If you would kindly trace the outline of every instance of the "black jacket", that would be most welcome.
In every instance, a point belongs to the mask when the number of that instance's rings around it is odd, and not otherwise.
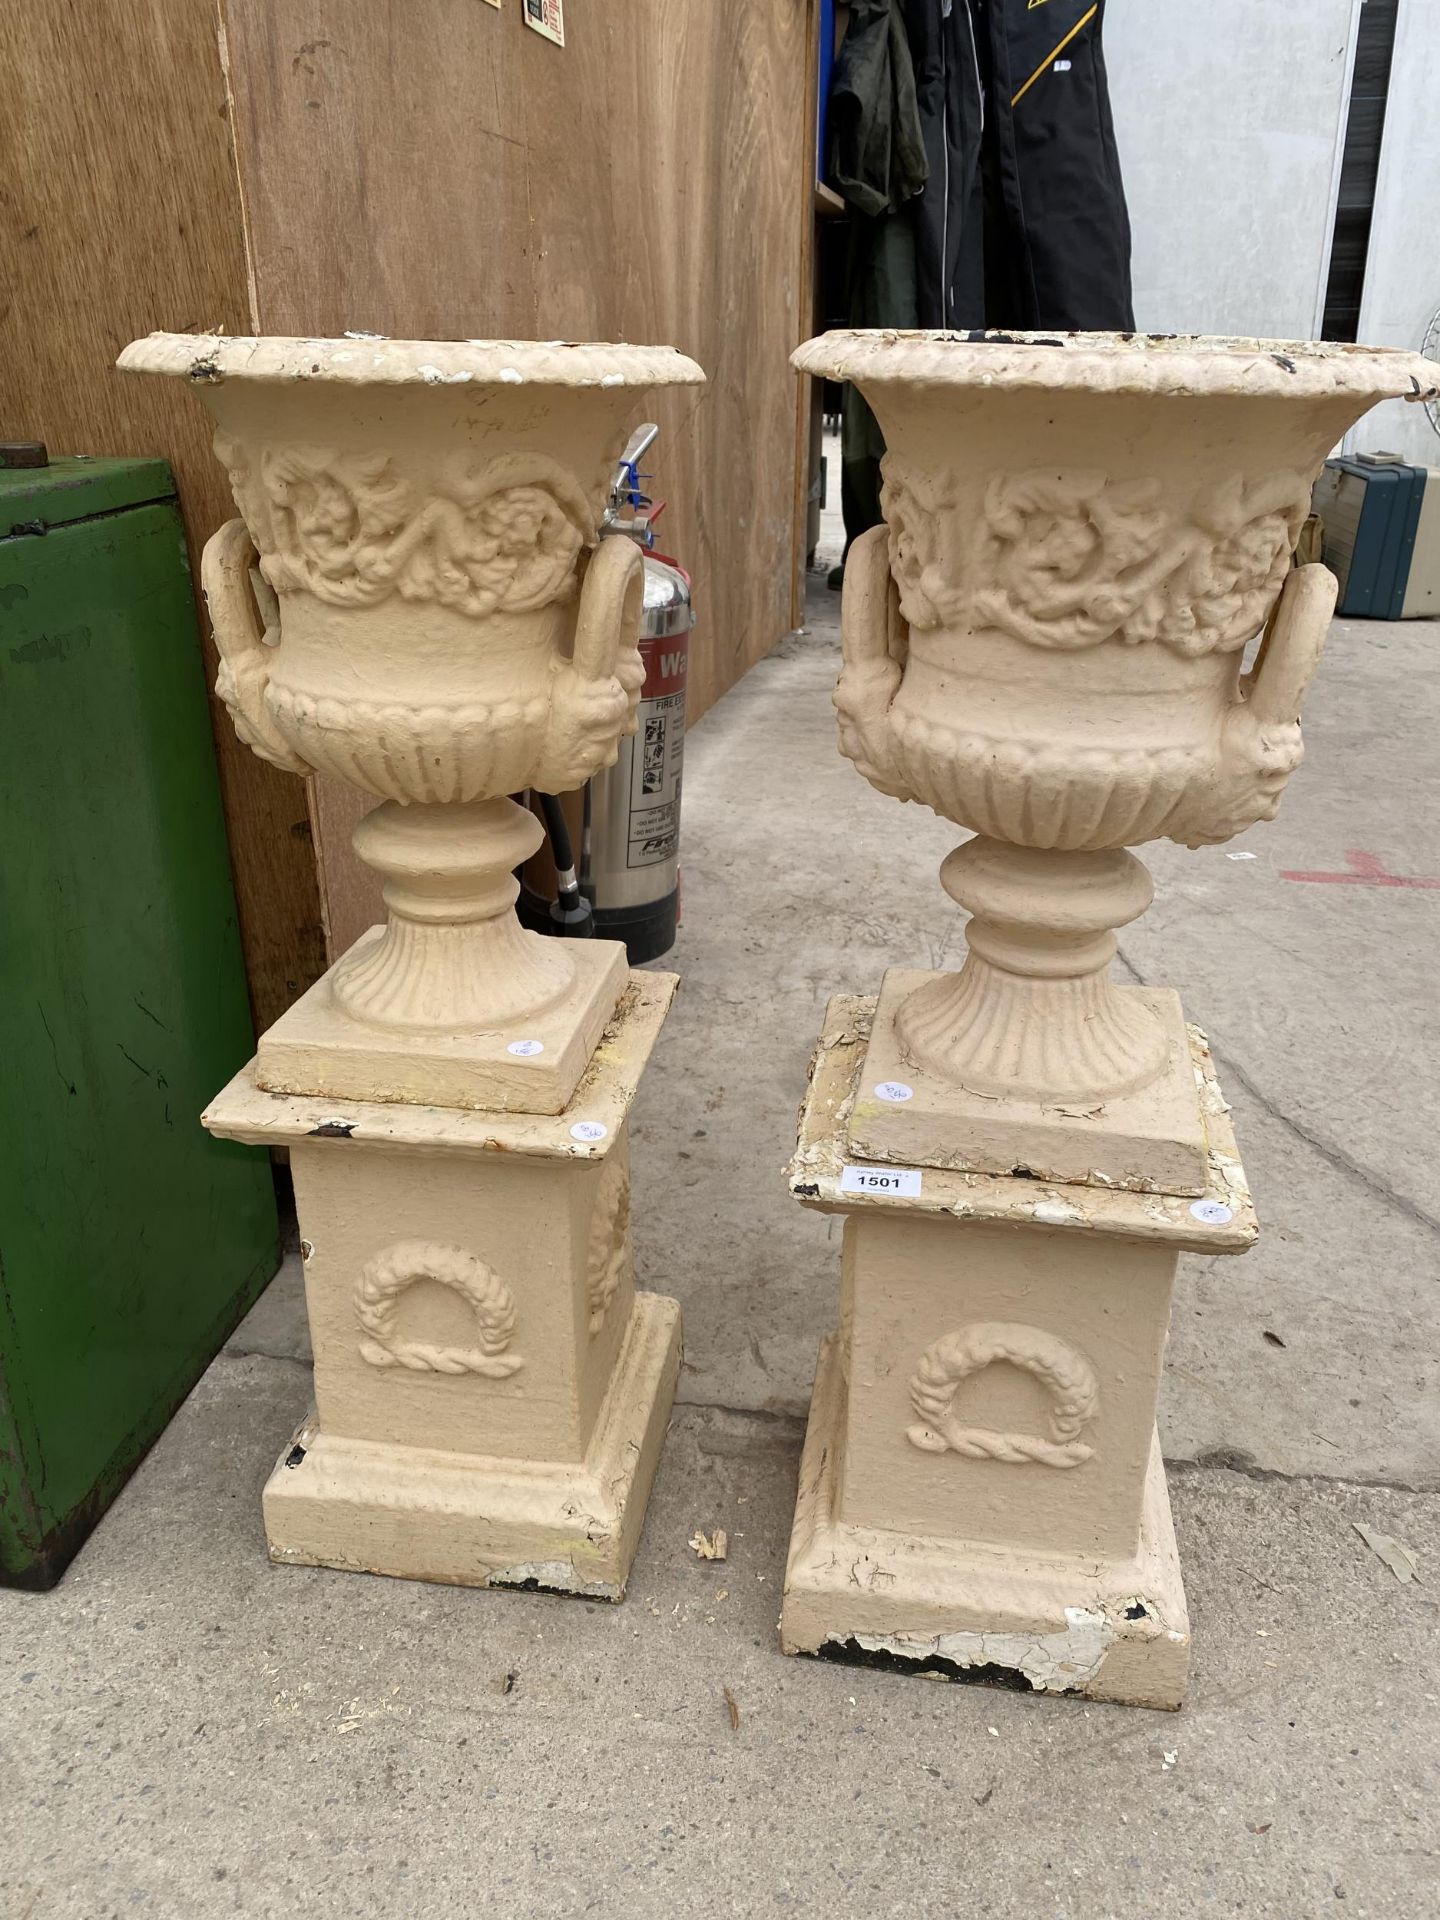
[[[1105,0],[968,0],[986,89],[988,124],[984,147],[986,190],[986,325],[1007,327],[1130,331],[1134,326],[1130,278],[1130,231],[1110,108],[1102,41]],[[922,7],[943,7],[944,0],[917,0]],[[965,9],[967,0],[954,0],[953,13]]]
[[[831,96],[830,179],[858,214],[881,221],[903,214],[914,233],[914,311],[853,317],[857,324],[1122,330],[1132,329],[1129,226],[1112,124],[1102,44],[1104,0],[857,0],[835,70]]]
[[[859,327],[1132,330],[1129,227],[1111,119],[1101,38],[1105,0],[856,0],[831,84],[829,178],[853,211],[847,278],[850,324]],[[863,396],[847,385],[842,406],[842,501],[848,540],[879,521],[883,436]]]

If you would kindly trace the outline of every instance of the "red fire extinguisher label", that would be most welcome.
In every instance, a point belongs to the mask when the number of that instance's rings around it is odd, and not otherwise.
[[[646,673],[641,696],[642,702],[684,693],[686,685],[689,643],[688,631],[672,636],[643,638],[638,642]]]
[[[637,715],[637,732],[632,744],[630,810],[627,867],[636,868],[654,865],[674,856],[678,844],[689,634],[643,638],[639,643],[646,674]]]

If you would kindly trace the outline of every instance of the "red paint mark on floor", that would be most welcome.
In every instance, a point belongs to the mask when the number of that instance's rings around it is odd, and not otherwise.
[[[1424,889],[1440,889],[1440,876],[1398,876],[1388,872],[1378,857],[1364,850],[1350,849],[1344,852],[1349,871],[1337,872],[1282,870],[1279,877],[1292,881],[1321,884],[1337,884]]]

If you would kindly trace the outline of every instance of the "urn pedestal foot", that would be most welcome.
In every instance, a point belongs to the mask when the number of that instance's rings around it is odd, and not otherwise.
[[[852,1158],[1198,1196],[1205,1191],[1208,1174],[1206,1129],[1181,1002],[1173,989],[1109,985],[1107,993],[1124,1007],[1131,1006],[1163,1038],[1165,1069],[1135,1093],[1103,1098],[1002,1098],[956,1085],[920,1064],[906,1044],[898,1024],[917,996],[951,987],[957,976],[892,968],[885,974],[848,1130]]]
[[[554,1115],[274,1093],[257,1084],[253,1063],[221,1092],[203,1119],[220,1136],[288,1147],[296,1196],[315,1369],[315,1413],[281,1458],[264,1496],[272,1558],[463,1584],[528,1584],[619,1599],[634,1552],[680,1364],[677,1303],[633,1288],[627,1112],[677,984],[674,975],[634,974],[568,1107]]]
[[[257,1081],[269,1091],[558,1115],[570,1101],[630,975],[625,950],[617,941],[552,939],[521,928],[513,908],[519,889],[513,870],[536,850],[544,834],[535,816],[506,797],[482,802],[407,806],[389,800],[362,819],[354,835],[357,852],[385,878],[386,925],[370,929],[259,1039]]]
[[[1127,1556],[1052,1555],[847,1522],[843,1517],[847,1400],[838,1340],[833,1336],[822,1343],[803,1456],[780,1623],[782,1651],[860,1660],[886,1656],[901,1670],[1026,1685],[1036,1691],[1172,1710],[1182,1705],[1190,1655],[1189,1624],[1158,1442],[1152,1442],[1135,1551]]]
[[[1171,990],[1117,985],[1108,977],[1117,928],[1141,915],[1154,893],[1145,866],[1127,850],[1053,851],[1010,845],[977,835],[950,854],[940,869],[944,889],[973,915],[964,931],[970,954],[957,972],[930,973],[892,969],[885,976],[850,1135],[856,1157],[1199,1195],[1207,1178],[1205,1133],[1179,997]]]
[[[623,1599],[671,1409],[680,1361],[679,1305],[665,1296],[635,1294],[622,1350],[585,1460],[527,1462],[330,1436],[313,1413],[283,1451],[264,1491],[264,1517],[270,1557],[276,1563],[314,1565],[458,1585],[536,1588],[616,1601]]]
[[[844,1216],[840,1329],[823,1351],[804,1457],[782,1619],[785,1650],[889,1657],[955,1675],[992,1668],[1041,1689],[1170,1708],[1181,1703],[1189,1634],[1155,1433],[1155,1414],[1178,1253],[1242,1253],[1257,1237],[1253,1210],[1204,1041],[1192,1034],[1187,1052],[1208,1121],[1203,1194],[1139,1192],[931,1167],[857,1163],[847,1128],[868,1069],[875,1001],[844,995],[831,1002],[812,1069],[789,1186],[804,1204]]]
[[[571,1101],[630,976],[625,948],[617,941],[559,939],[523,932],[522,937],[565,958],[573,982],[563,1000],[490,1029],[424,1032],[361,1022],[346,1011],[333,992],[336,975],[385,942],[387,929],[371,929],[258,1040],[256,1059],[257,1084],[272,1092],[558,1116]]]
[[[1011,845],[978,835],[952,851],[940,867],[943,888],[972,914],[964,933],[970,953],[963,968],[914,991],[897,1015],[897,1029],[905,1054],[938,1078],[994,1099],[1093,1101],[1137,1094],[1166,1069],[1167,1039],[1143,1002],[1118,991],[1107,971],[1117,949],[1115,930],[1140,916],[1153,899],[1153,883],[1144,865],[1126,849],[1063,851]]]

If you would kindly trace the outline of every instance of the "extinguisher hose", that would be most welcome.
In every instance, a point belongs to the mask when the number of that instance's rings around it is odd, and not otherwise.
[[[539,797],[557,876],[557,900],[551,911],[551,918],[571,936],[588,936],[593,934],[593,918],[590,905],[581,893],[574,863],[574,855],[568,825],[560,799],[553,794],[539,793]]]

